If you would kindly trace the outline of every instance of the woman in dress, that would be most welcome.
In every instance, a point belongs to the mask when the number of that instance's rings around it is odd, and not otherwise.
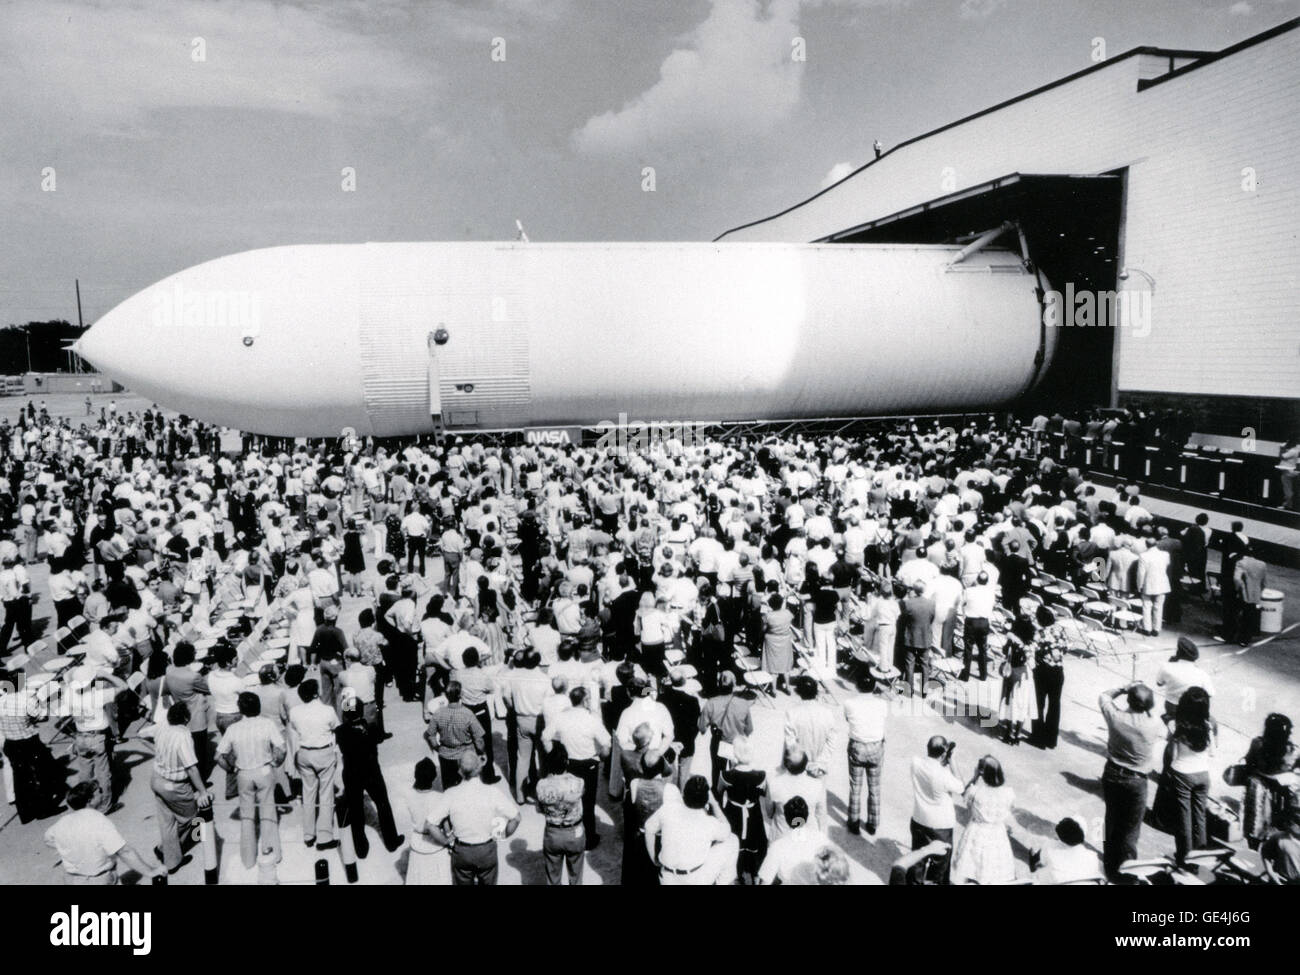
[[[450,886],[452,882],[449,848],[424,831],[427,823],[440,824],[446,817],[446,803],[443,793],[434,790],[437,764],[427,756],[415,764],[413,788],[404,795],[401,808],[409,820],[409,852],[405,881],[406,885],[427,885]]]
[[[731,763],[720,774],[720,799],[722,810],[739,842],[737,872],[741,885],[755,885],[759,867],[767,851],[768,843],[762,815],[761,800],[766,790],[766,772],[753,767],[753,747],[749,737],[740,736],[733,743],[734,756]]]
[[[794,665],[793,631],[794,619],[780,593],[772,593],[768,600],[768,609],[763,618],[763,648],[761,658],[762,671],[774,675],[777,689],[784,689],[787,685],[790,673]]]
[[[1007,885],[1016,880],[1015,862],[1008,834],[1008,827],[1014,804],[1014,791],[1006,785],[1002,767],[993,756],[985,756],[980,761],[965,793],[970,813],[970,820],[959,841],[952,867],[953,883],[972,883],[982,885]]]
[[[349,519],[343,541],[342,570],[347,576],[346,588],[350,595],[361,596],[362,578],[366,568],[362,542],[362,534],[355,519]]]
[[[1282,713],[1272,713],[1266,718],[1262,735],[1253,739],[1244,760],[1246,780],[1243,826],[1245,838],[1252,849],[1256,849],[1275,826],[1281,827],[1286,823],[1288,811],[1297,803],[1296,772],[1300,772],[1300,755],[1291,737],[1294,723]]]
[[[872,619],[875,625],[875,632],[872,645],[879,667],[885,671],[892,670],[894,666],[897,638],[897,628],[901,613],[901,604],[890,581],[882,581],[879,585],[879,591],[873,593],[871,602],[872,608]]]
[[[1033,623],[1024,617],[1017,619],[1013,624],[1005,646],[1006,658],[1001,666],[1002,683],[999,710],[999,720],[1003,741],[1012,745],[1018,744],[1026,721],[1032,720],[1033,706],[1032,683],[1029,678],[1029,663],[1035,634]]]
[[[406,545],[400,517],[391,506],[383,522],[386,536],[386,555],[394,560],[395,564],[400,564],[405,557],[406,551]]]

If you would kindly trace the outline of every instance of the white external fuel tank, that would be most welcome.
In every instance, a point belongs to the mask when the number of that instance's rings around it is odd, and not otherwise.
[[[1025,393],[1049,366],[1056,336],[1043,323],[1036,276],[1011,252],[984,250],[955,265],[957,246],[742,243],[372,243],[275,247],[228,256],[187,269],[131,297],[98,321],[77,344],[77,352],[117,381],[160,404],[206,421],[273,436],[335,436],[348,427],[362,435],[391,436],[449,430],[490,430],[626,422],[761,420],[865,416],[996,407]]]

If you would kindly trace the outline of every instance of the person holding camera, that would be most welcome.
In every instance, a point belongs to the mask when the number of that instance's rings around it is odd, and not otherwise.
[[[1014,803],[1014,791],[1006,785],[1002,766],[994,756],[986,755],[980,759],[965,792],[971,816],[955,854],[953,872],[959,883],[972,883],[980,885],[1006,885],[1016,880],[1015,860],[1008,834]]]
[[[1148,685],[1138,682],[1104,692],[1099,699],[1099,707],[1108,727],[1107,759],[1102,778],[1105,815],[1103,858],[1107,875],[1114,881],[1118,878],[1120,865],[1137,856],[1137,844],[1147,806],[1148,778],[1156,745],[1165,735],[1164,725],[1153,712],[1154,696]],[[1122,696],[1125,700],[1125,708],[1115,702]]]
[[[947,851],[930,859],[926,865],[918,867],[925,873],[924,883],[946,885],[950,882],[952,844],[956,820],[954,797],[962,794],[965,787],[952,768],[952,756],[957,744],[937,735],[930,738],[927,744],[927,755],[913,758],[912,773],[914,806],[911,824],[912,850],[918,850],[938,840],[948,845]]]

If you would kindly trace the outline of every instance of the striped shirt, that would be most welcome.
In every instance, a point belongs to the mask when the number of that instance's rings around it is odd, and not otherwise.
[[[233,754],[237,768],[242,771],[252,771],[277,763],[276,752],[283,759],[285,744],[281,731],[271,720],[259,715],[254,717],[245,716],[227,728],[218,747],[218,756]]]
[[[154,744],[155,748],[154,771],[159,777],[172,782],[183,782],[188,778],[187,769],[198,764],[191,731],[186,726],[168,725],[157,728]]]

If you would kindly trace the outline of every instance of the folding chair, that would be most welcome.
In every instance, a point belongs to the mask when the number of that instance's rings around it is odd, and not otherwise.
[[[55,631],[54,638],[56,653],[62,654],[66,653],[68,648],[75,645],[76,641],[72,636],[71,632],[67,626],[61,626]]]
[[[81,639],[85,634],[88,628],[88,623],[84,616],[80,615],[76,615],[70,619],[66,625],[67,628],[75,639]]]
[[[1154,877],[1171,875],[1176,872],[1173,860],[1167,856],[1145,859],[1134,859],[1123,862],[1118,870],[1121,874],[1134,878],[1139,885],[1151,885]]]
[[[1080,610],[1089,600],[1087,595],[1078,591],[1071,586],[1068,590],[1062,592],[1058,598],[1060,602],[1069,608],[1072,614],[1077,614]]]
[[[1094,618],[1085,616],[1078,620],[1083,628],[1083,634],[1094,656],[1099,657],[1104,655],[1117,656],[1124,648],[1123,639],[1121,635],[1109,629],[1102,623]]]
[[[1107,600],[1113,608],[1111,616],[1112,625],[1119,630],[1136,630],[1142,621],[1141,613],[1132,610],[1127,600],[1119,596],[1111,595]]]
[[[1046,608],[1051,612],[1058,622],[1065,621],[1074,621],[1075,617],[1071,610],[1067,605],[1061,604],[1051,604]]]

